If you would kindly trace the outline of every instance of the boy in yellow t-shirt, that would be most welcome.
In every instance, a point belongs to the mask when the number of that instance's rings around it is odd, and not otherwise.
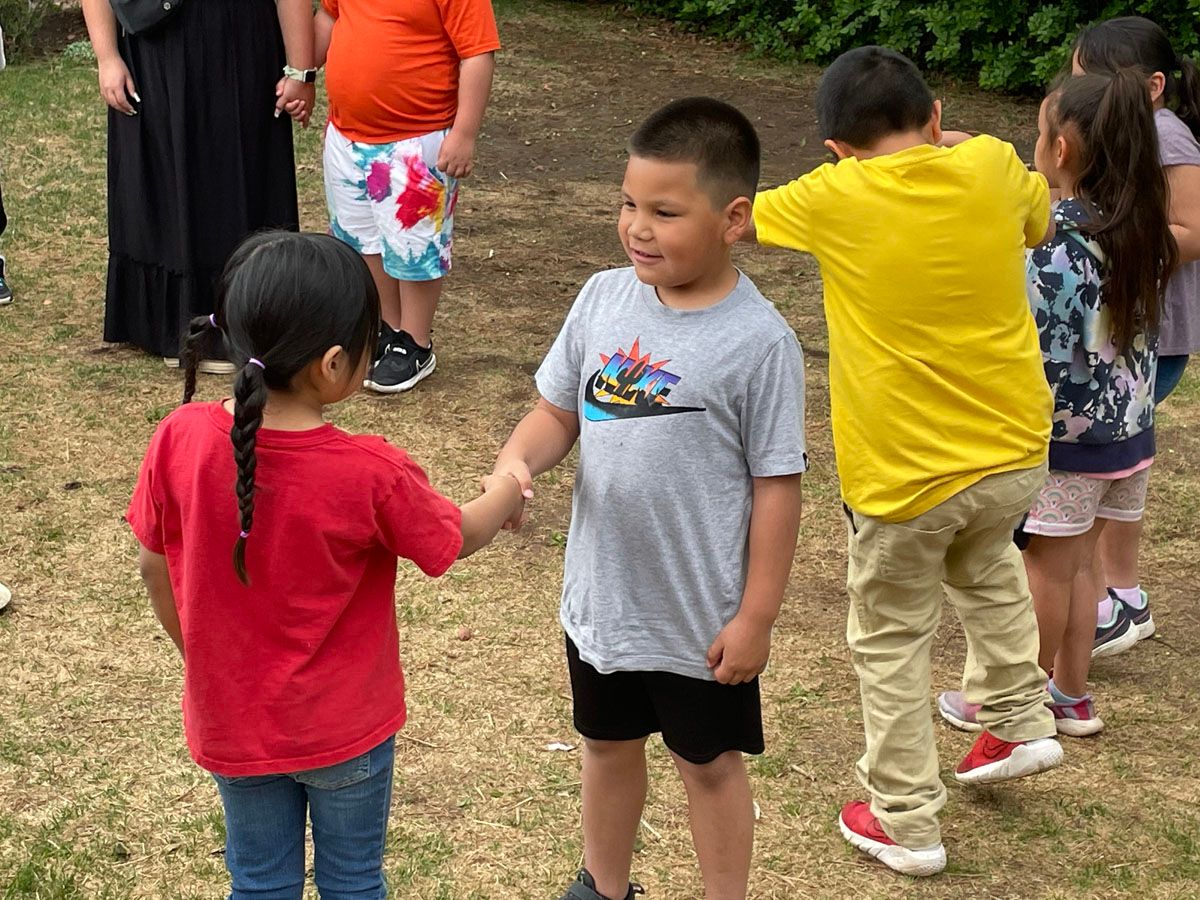
[[[936,815],[947,797],[939,777],[929,704],[929,654],[945,589],[963,622],[969,649],[963,688],[986,730],[955,772],[964,784],[1000,781],[1048,769],[1063,758],[1046,700],[1046,677],[1037,666],[1038,633],[1022,563],[1010,536],[1045,480],[1051,409],[1035,327],[1025,294],[1025,248],[1041,243],[1050,223],[1046,180],[1026,169],[1010,145],[983,135],[949,148],[941,146],[940,109],[913,63],[893,50],[864,46],[840,56],[822,76],[816,107],[826,145],[840,160],[756,197],[753,214],[759,242],[813,254],[820,265],[829,335],[832,428],[849,530],[848,592],[851,600],[847,634],[861,688],[867,749],[856,768],[871,802],[849,802],[841,812],[840,827],[848,841],[900,872],[933,875],[946,864]]]

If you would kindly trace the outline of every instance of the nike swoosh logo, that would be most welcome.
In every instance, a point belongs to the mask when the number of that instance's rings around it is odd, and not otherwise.
[[[607,421],[619,419],[629,419],[670,415],[683,413],[707,411],[702,407],[690,407],[672,406],[644,401],[631,404],[610,403],[599,400],[595,394],[595,382],[600,373],[598,371],[588,379],[585,391],[585,418],[591,421]]]

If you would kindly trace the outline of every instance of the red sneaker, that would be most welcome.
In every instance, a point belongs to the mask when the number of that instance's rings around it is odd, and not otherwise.
[[[1010,780],[1038,773],[1059,765],[1064,757],[1062,747],[1053,737],[1021,742],[1006,742],[985,731],[956,768],[955,779],[963,784],[985,784]]]
[[[851,801],[844,806],[839,817],[840,830],[847,841],[859,850],[872,856],[893,870],[910,876],[931,876],[942,871],[946,863],[946,852],[941,844],[929,848],[916,850],[897,845],[883,830],[878,818],[871,813],[869,803],[862,801]]]

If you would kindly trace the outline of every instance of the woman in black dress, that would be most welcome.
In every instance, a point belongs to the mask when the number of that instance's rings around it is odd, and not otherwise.
[[[133,343],[173,364],[189,319],[213,312],[213,287],[230,251],[249,233],[266,228],[299,229],[290,116],[305,125],[314,105],[313,34],[311,0],[180,0],[162,22],[133,36],[120,29],[108,0],[84,0],[83,9],[98,62],[101,93],[108,104],[108,195],[109,245],[104,340]]]

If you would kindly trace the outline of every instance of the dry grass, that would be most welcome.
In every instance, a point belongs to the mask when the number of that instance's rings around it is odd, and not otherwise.
[[[13,224],[4,244],[19,301],[0,313],[0,579],[14,587],[14,606],[0,618],[0,896],[7,898],[215,897],[223,890],[222,825],[216,791],[186,756],[179,725],[180,664],[151,617],[135,573],[133,541],[120,521],[142,450],[155,424],[178,400],[177,376],[135,351],[99,347],[105,248],[103,115],[90,70],[45,60],[0,75],[5,196]],[[1071,742],[1063,771],[1004,790],[966,791],[952,784],[944,819],[951,868],[922,884],[893,876],[846,849],[833,824],[840,802],[860,793],[851,770],[861,742],[857,690],[843,642],[844,556],[828,427],[824,331],[815,266],[796,256],[746,252],[739,261],[794,324],[808,350],[813,470],[796,566],[764,688],[768,753],[751,764],[761,817],[753,887],[754,897],[1179,897],[1200,895],[1196,675],[1200,390],[1194,374],[1163,417],[1144,572],[1163,637],[1095,668],[1095,686],[1111,729],[1097,740]],[[593,269],[621,262],[615,235],[616,187],[629,123],[670,96],[704,92],[732,99],[758,119],[768,153],[765,180],[777,183],[818,159],[810,105],[814,73],[747,60],[729,49],[591,8],[517,0],[500,4],[505,45],[478,171],[463,197],[458,263],[439,324],[440,372],[412,396],[384,400],[360,395],[333,412],[340,426],[386,434],[426,465],[436,485],[465,499],[509,428],[533,399],[531,375],[579,284]],[[396,590],[411,703],[410,725],[398,747],[397,783],[387,867],[395,896],[428,898],[554,896],[580,859],[578,754],[545,751],[549,741],[575,742],[555,613],[571,478],[563,469],[544,478],[532,526],[432,582],[406,569]],[[635,870],[654,898],[699,896],[680,787],[661,747],[653,751],[651,795]],[[948,89],[949,119],[1030,139],[1030,105]],[[324,228],[316,133],[299,144],[304,225]],[[963,658],[962,637],[948,621],[936,646],[936,686],[952,687]],[[948,770],[970,741],[939,727],[939,746]],[[225,385],[209,378],[202,393],[217,398]],[[463,623],[475,630],[470,642],[455,639]]]

